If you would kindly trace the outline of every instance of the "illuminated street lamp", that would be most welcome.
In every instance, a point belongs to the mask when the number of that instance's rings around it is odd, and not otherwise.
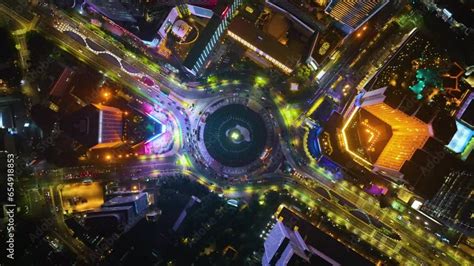
[[[268,81],[268,79],[264,77],[258,76],[256,76],[255,80],[255,84],[253,84],[257,87],[262,87],[266,85],[267,85]]]

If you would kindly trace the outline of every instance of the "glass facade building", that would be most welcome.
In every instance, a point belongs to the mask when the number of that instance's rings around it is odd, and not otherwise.
[[[214,9],[214,13],[210,20],[186,58],[183,64],[186,70],[193,75],[198,75],[207,62],[211,53],[213,52],[217,44],[229,25],[232,19],[237,13],[238,9],[242,4],[244,0],[236,0],[232,1],[223,1]]]

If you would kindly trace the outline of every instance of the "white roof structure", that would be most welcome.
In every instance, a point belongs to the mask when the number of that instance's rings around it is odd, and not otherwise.
[[[179,39],[184,40],[189,33],[191,32],[192,28],[191,26],[184,21],[182,20],[177,20],[173,25],[172,30],[172,34],[179,38]]]

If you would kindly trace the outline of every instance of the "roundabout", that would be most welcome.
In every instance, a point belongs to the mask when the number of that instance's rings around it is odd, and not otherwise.
[[[270,114],[260,104],[255,101],[240,97],[235,97],[227,99],[221,99],[209,105],[201,117],[197,128],[199,159],[207,168],[211,168],[218,174],[229,176],[245,175],[261,168],[270,160],[269,156],[275,143],[274,126]]]
[[[240,167],[245,166],[256,160],[263,151],[266,143],[267,131],[263,120],[260,115],[245,105],[237,104],[231,104],[220,108],[206,118],[206,123],[204,129],[204,143],[209,154],[216,160],[225,166],[232,167]]]

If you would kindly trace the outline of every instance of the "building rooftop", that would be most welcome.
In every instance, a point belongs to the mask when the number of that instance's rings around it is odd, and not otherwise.
[[[355,0],[351,1],[343,0],[333,0],[326,6],[326,12],[331,16],[349,28],[350,31],[354,31],[362,25],[389,2],[389,0],[373,0],[369,1],[363,0]]]
[[[139,199],[143,197],[146,197],[146,193],[142,193],[144,192],[133,195],[125,196],[121,196],[115,197],[109,200],[102,205],[105,207],[113,206],[115,205],[119,205],[123,204],[132,203]]]
[[[285,66],[292,69],[300,61],[303,51],[304,46],[302,44],[291,41],[293,40],[288,40],[287,45],[284,45],[278,41],[275,37],[270,34],[256,28],[254,24],[240,16],[235,18],[229,27],[228,31],[231,36],[234,35],[241,40],[238,41],[247,43],[246,46],[257,52],[260,51],[268,55]],[[271,29],[274,34],[278,31],[275,28],[279,28],[282,30],[282,25],[278,26],[273,26]]]
[[[347,148],[349,150],[373,164],[375,163],[389,142],[393,134],[390,124],[379,118],[371,112],[365,109],[359,109],[354,115],[345,130],[347,138]]]
[[[206,46],[209,42],[213,36],[216,30],[222,21],[219,15],[214,14],[211,18],[207,23],[206,27],[201,31],[199,37],[195,42],[193,46],[187,55],[183,63],[183,65],[189,69],[193,68],[195,63],[201,55]]]
[[[341,265],[373,265],[370,261],[335,239],[334,238],[315,227],[301,216],[288,208],[284,207],[281,211],[278,216],[283,218],[282,223],[286,226],[291,228],[298,227],[298,231],[302,238],[312,251],[312,253],[316,253],[318,256],[313,255],[310,259],[311,265],[326,265],[324,264],[317,264],[318,258],[321,254]],[[328,260],[325,260],[327,265]]]
[[[432,129],[433,131],[433,135],[440,141],[444,144],[447,145],[453,137],[457,131],[456,120],[446,112],[440,111],[440,113],[439,111],[431,122]]]
[[[316,36],[316,40],[314,44],[314,50],[313,48],[310,55],[316,62],[316,63],[320,65],[324,63],[324,61],[328,59],[336,49],[341,42],[344,37],[342,32],[333,27],[332,27],[327,29],[327,30],[323,32],[319,32]]]
[[[398,174],[405,161],[409,160],[416,150],[422,148],[430,136],[432,136],[432,130],[431,126],[412,115],[408,115],[413,108],[404,100],[407,98],[397,94],[390,93],[391,89],[386,87],[371,91],[366,92],[357,97],[353,105],[353,109],[348,110],[348,115],[342,129],[343,142],[346,149],[351,155],[356,160],[367,167],[373,167],[378,170],[388,171],[392,174]],[[365,116],[358,120],[362,109],[366,111],[372,115],[368,117],[365,112],[361,113]],[[354,130],[355,125],[361,125],[360,130]],[[372,153],[377,157],[363,156]],[[383,126],[384,123],[390,127]],[[394,98],[398,98],[394,103]]]
[[[90,104],[75,112],[62,118],[60,125],[61,129],[67,134],[88,148],[94,148],[114,146],[118,144],[122,143],[122,112],[116,108],[98,104]]]
[[[463,107],[462,108],[462,112],[459,117],[460,119],[461,120],[472,128],[474,128],[474,93],[471,93],[470,97],[467,99]]]
[[[133,211],[133,206],[109,206],[105,208],[103,208],[95,209],[87,212],[88,216],[90,214],[92,215],[108,213],[112,212],[129,211]]]
[[[242,3],[242,0],[220,0],[213,10],[213,14],[206,26],[200,33],[199,37],[198,37],[183,63],[183,65],[188,71],[194,75],[197,75],[198,73],[206,63],[209,56],[217,43],[224,33],[233,17],[234,17],[237,10]]]
[[[97,10],[113,20],[117,21],[126,22],[136,22],[136,20],[133,16],[131,12],[132,10],[123,5],[120,0],[113,0],[103,1],[95,0],[91,0],[87,2],[90,4]]]
[[[269,233],[266,240],[264,244],[265,252],[262,259],[262,265],[273,265],[278,264],[282,261],[288,261],[295,258],[294,254],[295,254],[304,261],[308,262],[309,258],[306,253],[309,249],[304,241],[298,231],[293,230],[286,226],[282,222],[278,221],[277,222]]]
[[[314,31],[318,31],[320,32],[326,30],[326,25],[317,20],[315,14],[310,14],[308,9],[299,7],[298,5],[294,3],[296,1],[278,0],[266,0],[267,4],[268,4],[281,10],[286,12],[290,15],[304,24],[310,29]]]

